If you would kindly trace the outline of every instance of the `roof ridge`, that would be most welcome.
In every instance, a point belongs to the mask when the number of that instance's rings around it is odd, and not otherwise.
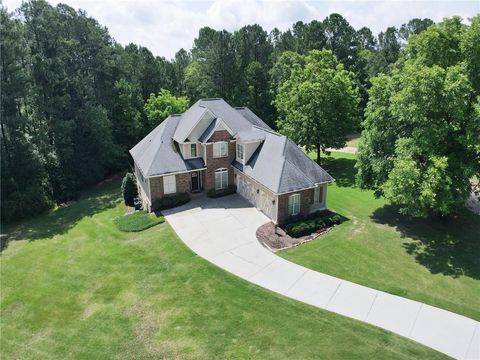
[[[284,135],[279,133],[272,129],[266,129],[257,125],[252,124],[252,127],[256,128],[263,131],[267,132],[273,135],[276,135],[280,137],[283,137],[288,138]]]
[[[285,153],[286,142],[284,139],[284,142],[282,152],[283,161],[282,166],[280,173],[280,175],[278,178],[276,189],[277,192],[280,188],[280,186],[282,179],[282,175],[285,167],[285,163],[287,159],[286,160]]]
[[[167,123],[171,118],[171,116],[168,116],[159,126],[165,123],[163,131],[159,134],[156,135],[159,136],[160,136],[160,144],[164,143],[163,142],[163,136],[165,129],[166,128],[168,124]],[[145,175],[149,174],[150,172],[150,170],[153,164],[153,160],[158,154],[161,148],[161,146],[158,146],[154,151],[154,157],[152,157],[152,161],[150,163],[148,167]]]

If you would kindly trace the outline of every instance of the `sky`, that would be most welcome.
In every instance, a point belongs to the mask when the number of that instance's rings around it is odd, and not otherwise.
[[[76,9],[82,9],[104,26],[108,28],[111,36],[121,44],[135,43],[149,48],[154,55],[163,56],[170,60],[180,48],[190,49],[199,29],[204,26],[209,26],[215,29],[233,31],[249,24],[259,23],[268,32],[275,27],[283,31],[289,28],[298,21],[322,20],[331,13],[338,13],[345,17],[356,30],[366,25],[376,34],[390,26],[398,27],[415,17],[422,18],[427,17],[437,22],[457,14],[466,20],[480,12],[480,0],[464,1],[419,1],[379,1],[325,1],[321,0],[311,1],[280,1],[232,0],[194,1],[114,0],[46,0],[53,5],[60,2],[65,3]],[[11,11],[20,6],[23,0],[3,0],[3,4]]]

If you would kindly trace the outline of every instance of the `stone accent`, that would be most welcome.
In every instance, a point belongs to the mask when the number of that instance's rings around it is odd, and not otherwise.
[[[225,130],[224,130],[214,132],[209,140],[210,141],[206,146],[206,153],[207,159],[206,164],[207,168],[205,172],[203,180],[204,188],[207,191],[215,188],[215,170],[219,168],[228,168],[228,181],[229,185],[234,185],[234,173],[231,164],[236,156],[236,141],[230,141],[234,138]],[[224,141],[228,142],[228,156],[221,158],[213,158],[213,143],[218,141]]]
[[[278,224],[282,225],[287,223],[289,217],[288,212],[288,202],[289,196],[299,193],[301,198],[300,203],[300,213],[296,217],[300,218],[304,218],[308,215],[310,211],[310,207],[313,201],[314,189],[306,189],[300,191],[289,193],[283,194],[278,196],[278,211],[277,220]]]

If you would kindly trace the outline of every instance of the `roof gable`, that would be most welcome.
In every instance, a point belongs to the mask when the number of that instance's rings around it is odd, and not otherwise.
[[[205,130],[202,135],[197,140],[203,143],[204,143],[208,141],[216,131],[226,130],[233,137],[234,133],[226,123],[220,118],[215,118]]]

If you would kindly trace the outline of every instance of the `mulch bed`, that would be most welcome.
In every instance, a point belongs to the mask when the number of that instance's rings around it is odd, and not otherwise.
[[[306,242],[313,240],[322,235],[326,233],[332,229],[332,227],[328,228],[321,233],[316,233],[309,235],[303,236],[298,238],[294,238],[290,236],[280,227],[275,228],[275,226],[271,221],[259,227],[256,232],[256,236],[260,243],[266,247],[270,250],[274,252],[285,249],[297,246]]]

